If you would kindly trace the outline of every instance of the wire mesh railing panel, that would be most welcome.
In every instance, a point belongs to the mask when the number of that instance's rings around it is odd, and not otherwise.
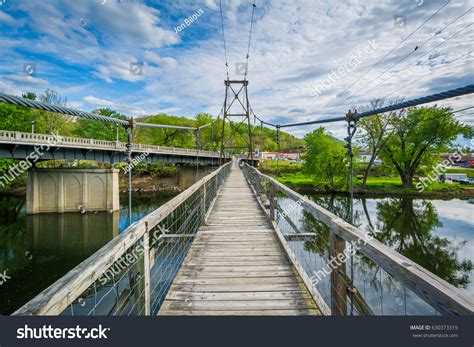
[[[299,264],[310,281],[306,284],[314,288],[332,315],[411,315],[460,314],[468,312],[471,308],[469,301],[465,302],[454,297],[449,304],[439,291],[436,284],[440,283],[457,295],[457,289],[432,274],[423,279],[427,270],[409,272],[411,268],[420,267],[394,251],[374,240],[373,230],[364,233],[343,221],[350,221],[350,216],[339,211],[349,211],[348,206],[329,205],[329,211],[316,204],[307,197],[299,195],[271,178],[262,174],[255,169],[245,164],[241,166],[246,176],[265,211],[291,251],[297,259]],[[369,249],[374,244],[384,252],[384,258]],[[426,285],[424,290],[419,290],[420,281],[431,281],[432,287]],[[399,270],[406,265],[407,272]],[[456,311],[451,308],[457,306]]]
[[[211,207],[225,178],[229,173],[231,163],[227,163],[197,182],[191,187],[128,228],[98,251],[64,276],[47,289],[17,311],[15,314],[110,315],[148,315],[157,313],[199,229]]]

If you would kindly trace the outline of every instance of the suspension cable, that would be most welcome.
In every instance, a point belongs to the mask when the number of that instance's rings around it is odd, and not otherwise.
[[[451,113],[455,113],[460,112],[474,108],[474,106],[471,106],[461,109],[456,110],[451,112]]]
[[[0,93],[0,103],[4,103],[19,106],[51,112],[82,118],[117,124],[126,127],[130,126],[130,122],[127,120],[105,116],[98,114],[77,110],[66,107],[48,104],[46,103],[11,95],[2,93]],[[136,126],[152,128],[174,129],[189,130],[195,130],[199,127],[182,126],[136,122]],[[212,123],[210,123],[200,127],[201,128],[209,126]]]
[[[248,79],[247,78],[248,70],[249,52],[250,54],[251,40],[253,27],[254,17],[255,8],[256,8],[255,0],[254,0],[252,6],[252,11],[249,36],[247,51],[246,60],[246,64],[244,80]]]
[[[76,110],[69,108],[61,106],[53,105],[42,102],[37,101],[15,96],[2,93],[0,93],[0,104],[1,102],[13,105],[26,107],[41,110],[58,113],[71,116],[102,121],[112,123],[119,124],[124,126],[128,126],[129,122],[118,118],[108,117],[92,113],[81,111]]]
[[[277,125],[275,124],[273,124],[263,120],[255,114],[251,106],[249,107],[251,112],[253,116],[263,124],[270,126],[277,127]]]
[[[224,23],[222,7],[222,0],[219,0],[219,6],[220,12],[221,24],[223,39],[224,53],[226,70],[227,78],[228,81],[229,79],[229,74],[228,63],[226,45],[225,32],[224,27]]]
[[[459,88],[414,99],[392,105],[377,109],[357,114],[352,117],[355,120],[381,113],[383,113],[400,109],[415,106],[432,102],[465,95],[474,93],[474,84]],[[297,126],[317,124],[334,122],[345,121],[348,119],[344,116],[345,117],[338,117],[297,123],[285,124],[279,127],[292,127]]]

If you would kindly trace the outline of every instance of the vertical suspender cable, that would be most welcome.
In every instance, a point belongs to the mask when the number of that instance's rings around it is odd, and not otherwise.
[[[252,11],[249,36],[247,51],[246,60],[246,64],[244,80],[248,79],[247,78],[248,70],[248,63],[250,50],[252,33],[253,28],[254,14],[256,6],[255,1],[255,0],[254,1],[252,5]]]
[[[225,32],[224,27],[224,23],[222,7],[222,0],[219,0],[220,15],[221,19],[221,24],[223,39],[224,50],[225,62],[227,78],[228,81],[229,79],[229,75],[228,64],[226,47]]]
[[[131,128],[127,129],[127,133],[128,141],[126,147],[127,147],[127,151],[128,173],[128,222],[130,226],[132,222],[132,154],[131,149],[132,137],[132,133]]]

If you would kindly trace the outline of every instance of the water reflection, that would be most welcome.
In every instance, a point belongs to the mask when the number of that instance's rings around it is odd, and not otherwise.
[[[362,230],[377,230],[373,235],[376,239],[394,249],[457,287],[467,288],[470,294],[474,295],[472,282],[473,274],[472,262],[474,255],[465,249],[474,242],[474,222],[469,219],[470,208],[469,201],[464,200],[440,201],[420,200],[409,198],[380,198],[378,199],[356,199],[354,204],[355,224]],[[354,270],[354,284],[361,294],[365,304],[376,314],[436,314],[435,310],[426,304],[400,281],[392,277],[372,261],[359,253],[353,258]],[[303,241],[291,241],[290,246],[297,255],[307,273],[312,274],[326,266],[330,257],[330,231],[328,227],[303,210],[291,212],[290,217],[302,232],[315,234],[314,238]],[[310,196],[315,202],[347,221],[349,220],[349,199],[344,196]],[[330,276],[326,276],[316,286],[330,308],[335,293],[331,289]],[[278,223],[285,234],[294,232],[289,224],[282,220]],[[447,218],[446,214],[451,208],[456,209],[457,217]],[[289,202],[283,198],[278,200],[283,207]],[[346,273],[351,274],[350,261],[346,266]]]
[[[0,287],[0,314],[10,314],[95,252],[126,228],[128,224],[128,208],[123,208],[117,212],[50,214],[26,215],[24,198],[11,196],[0,196],[0,269],[2,273],[5,269],[9,278]],[[163,204],[175,195],[134,195],[132,207],[132,222],[138,220]],[[121,198],[123,202],[127,199]]]
[[[441,230],[445,227],[438,217],[438,211],[431,201],[404,197],[402,198],[369,199],[356,199],[355,208],[354,224],[369,231],[369,225],[376,231],[373,235],[377,240],[392,248],[455,286],[465,288],[470,284],[470,273],[473,269],[472,259],[460,259],[459,254],[462,248],[467,244],[469,240],[442,236],[433,232]],[[349,199],[345,197],[332,197],[311,196],[313,200],[330,211],[347,221],[349,220]],[[311,227],[323,232],[325,226],[318,222],[309,214],[305,212],[303,220],[306,230]],[[469,213],[469,200],[464,202],[465,214]],[[375,204],[375,210],[369,211],[368,203]],[[449,205],[451,201],[444,201],[442,206]],[[471,234],[474,233],[474,224],[471,224]],[[326,238],[330,235],[327,229],[327,234]]]
[[[397,198],[377,203],[377,227],[379,231],[375,236],[378,240],[396,250],[407,257],[455,286],[466,288],[470,282],[470,273],[473,268],[472,259],[459,259],[459,252],[469,240],[454,240],[433,234],[432,230],[444,227],[438,217],[437,210],[430,201],[407,198]]]

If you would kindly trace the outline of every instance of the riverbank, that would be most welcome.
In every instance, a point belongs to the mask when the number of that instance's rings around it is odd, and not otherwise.
[[[435,183],[423,191],[420,191],[415,188],[403,188],[401,180],[397,177],[369,177],[365,189],[360,188],[361,180],[356,178],[354,190],[354,194],[358,196],[374,197],[379,196],[393,196],[418,197],[446,199],[461,198],[461,199],[474,198],[474,185],[462,185],[458,183]],[[348,195],[347,189],[338,189],[334,190],[328,189],[322,186],[315,186],[311,176],[300,173],[292,173],[278,176],[273,174],[269,174],[283,184],[302,194],[333,194]]]
[[[164,176],[149,174],[132,175],[132,191],[137,192],[143,192],[150,193],[157,192],[167,194],[174,194],[182,191],[179,184],[179,175],[176,173],[170,175]],[[27,191],[26,184],[26,180],[21,180],[7,190],[0,190],[0,195],[9,196],[25,196]],[[119,175],[119,189],[121,193],[128,191],[128,176],[121,173]]]

